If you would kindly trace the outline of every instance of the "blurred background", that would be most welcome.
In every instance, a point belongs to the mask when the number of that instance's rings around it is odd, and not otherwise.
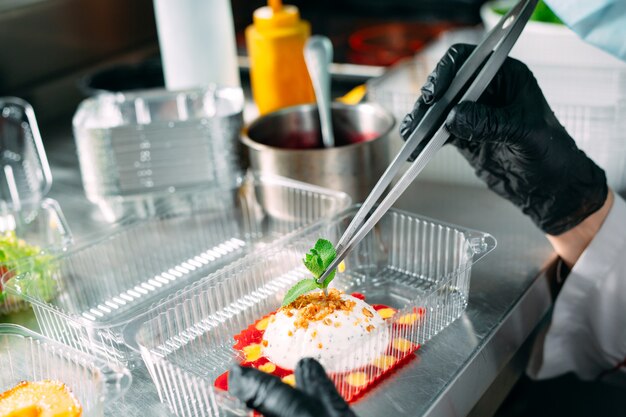
[[[158,56],[159,52],[153,4],[151,0],[0,0],[0,96],[12,95],[22,97],[32,104],[40,120],[47,121],[72,113],[85,94],[79,90],[78,80],[88,74],[116,63],[139,63]],[[409,56],[423,48],[444,30],[454,26],[472,26],[480,23],[479,9],[483,0],[427,0],[413,1],[391,0],[325,0],[321,1],[295,1],[303,17],[311,22],[313,34],[323,34],[331,38],[335,51],[335,63],[355,65],[343,69],[341,79],[357,83],[382,73],[380,67],[391,65],[403,57]],[[239,57],[246,57],[243,29],[252,22],[252,12],[266,2],[234,0],[232,4]],[[242,81],[246,83],[247,60],[241,59]]]

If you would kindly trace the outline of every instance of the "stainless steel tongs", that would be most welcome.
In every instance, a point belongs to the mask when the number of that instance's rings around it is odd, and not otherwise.
[[[445,94],[427,112],[372,190],[340,239],[337,245],[337,256],[317,281],[321,284],[346,256],[366,235],[391,207],[451,136],[445,127],[445,119],[453,107],[461,101],[476,101],[491,81],[508,55],[534,10],[538,0],[520,0],[498,23],[469,57],[459,70]],[[376,207],[378,201],[406,161],[423,141],[428,142],[405,173]]]

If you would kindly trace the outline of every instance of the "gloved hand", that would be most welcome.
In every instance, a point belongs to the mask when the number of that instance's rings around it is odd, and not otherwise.
[[[327,376],[322,366],[315,360],[308,357],[299,361],[295,370],[295,375],[297,388],[293,388],[276,377],[252,368],[236,366],[230,370],[228,384],[230,392],[242,401],[249,407],[258,411],[267,417],[357,417],[337,391],[333,383]]]
[[[547,234],[556,236],[571,229],[600,208],[607,198],[608,188],[604,172],[579,149],[552,112],[530,70],[521,62],[508,57],[478,102],[462,102],[453,108],[446,121],[446,126],[451,135],[450,143],[456,146],[491,190],[514,203]],[[472,45],[458,44],[451,47],[429,76],[413,109],[404,119],[399,129],[405,141],[432,104],[443,95],[457,72],[474,49]]]

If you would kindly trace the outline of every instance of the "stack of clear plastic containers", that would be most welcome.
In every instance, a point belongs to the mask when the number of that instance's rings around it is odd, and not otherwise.
[[[133,363],[133,354],[124,343],[121,332],[126,323],[146,311],[154,303],[195,281],[200,280],[226,265],[280,237],[322,218],[331,216],[349,206],[350,200],[347,195],[287,179],[265,175],[247,176],[241,186],[225,190],[196,191],[169,204],[159,205],[149,219],[129,222],[91,244],[73,248],[63,255],[54,258],[43,277],[45,281],[54,283],[54,291],[34,285],[40,277],[35,274],[18,270],[6,284],[6,290],[11,294],[22,297],[32,304],[42,332],[47,336],[84,351],[127,363]]]
[[[302,257],[320,236],[336,242],[356,212],[352,209],[325,223],[319,223],[254,254],[191,286],[152,309],[147,315],[133,321],[125,330],[126,341],[140,352],[162,398],[177,415],[183,417],[220,415],[220,406],[242,413],[241,405],[213,385],[216,379],[242,358],[234,346],[233,336],[280,307],[285,292],[295,283],[309,275],[302,263]],[[386,214],[380,222],[346,259],[346,271],[337,276],[331,285],[347,292],[360,292],[372,304],[384,304],[399,310],[394,318],[352,347],[349,354],[337,357],[330,368],[347,370],[359,369],[361,381],[377,381],[385,371],[385,366],[362,366],[360,362],[385,348],[387,343],[397,342],[399,346],[415,346],[428,340],[459,317],[466,307],[472,265],[495,247],[495,240],[490,235],[392,210]],[[331,374],[341,394],[349,398],[356,389],[340,374]],[[400,353],[393,351],[390,361],[398,360]]]
[[[0,373],[0,393],[5,391],[24,381],[33,382],[45,380],[58,381],[66,385],[81,405],[84,417],[102,417],[106,403],[114,400],[124,393],[130,384],[131,380],[130,372],[123,366],[109,364],[46,338],[19,326],[8,324],[0,324],[0,362],[2,371]]]
[[[39,249],[52,253],[62,252],[72,242],[72,238],[60,208],[54,200],[43,198],[50,189],[52,178],[33,110],[29,104],[18,98],[0,98],[0,159],[1,163],[0,184],[0,237],[4,246],[0,260],[0,275],[10,270],[21,261],[14,253],[30,253]],[[13,312],[23,308],[27,305],[20,299],[4,291],[0,283],[0,314]],[[16,250],[21,245],[29,245],[29,250]],[[5,277],[10,280],[12,272]]]
[[[242,127],[244,99],[240,88],[210,88],[187,91],[148,90],[136,93],[102,94],[81,103],[74,117],[73,124],[84,188],[88,199],[99,206],[110,221],[135,213],[136,209],[170,196],[173,191],[201,186],[232,187],[241,174],[240,147],[238,138]]]

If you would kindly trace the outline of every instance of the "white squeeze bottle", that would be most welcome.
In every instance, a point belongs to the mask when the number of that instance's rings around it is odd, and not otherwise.
[[[167,90],[177,90],[205,86],[213,83],[220,86],[240,87],[234,26],[230,0],[154,0],[154,6],[166,86]]]

